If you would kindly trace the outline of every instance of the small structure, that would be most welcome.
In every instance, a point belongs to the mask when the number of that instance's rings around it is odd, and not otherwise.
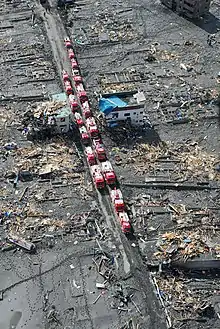
[[[49,119],[51,120],[50,117],[52,117],[52,122],[54,121],[57,127],[58,132],[61,133],[67,133],[70,129],[70,128],[72,121],[72,113],[70,107],[67,105],[63,105],[65,106],[61,107],[54,112],[49,115]],[[67,97],[65,93],[60,93],[62,94],[58,94],[52,95],[52,100],[56,102],[62,101],[67,104],[68,104],[68,102]]]
[[[117,126],[119,122],[128,122],[134,126],[142,126],[144,123],[143,117],[146,99],[143,92],[138,91],[132,91],[128,92],[122,92],[110,94],[103,94],[99,101],[99,108],[102,114],[104,115],[107,125],[111,127]]]
[[[192,18],[197,19],[203,16],[209,12],[209,11],[211,0],[161,0],[161,3],[180,14],[181,14],[189,18]]]
[[[51,95],[51,100],[46,102],[38,103],[38,106],[33,108],[31,111],[27,112],[27,118],[25,122],[26,128],[25,126],[24,132],[29,140],[41,139],[50,138],[55,135],[64,133],[68,133],[70,129],[73,122],[73,115],[68,101],[67,94],[63,93]]]

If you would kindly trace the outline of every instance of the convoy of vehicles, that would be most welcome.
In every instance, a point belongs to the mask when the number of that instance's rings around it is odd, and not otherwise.
[[[64,41],[66,46],[72,69],[72,76],[73,86],[67,72],[63,71],[63,83],[69,99],[69,103],[74,116],[75,122],[79,130],[81,141],[84,146],[84,151],[85,155],[95,187],[99,190],[103,189],[107,186],[110,192],[111,201],[118,218],[118,220],[121,226],[122,232],[126,234],[131,233],[131,226],[130,221],[124,202],[122,193],[120,189],[116,188],[117,182],[117,178],[110,161],[108,159],[95,119],[92,114],[87,94],[84,88],[83,82],[79,70],[79,66],[70,40],[67,37]]]

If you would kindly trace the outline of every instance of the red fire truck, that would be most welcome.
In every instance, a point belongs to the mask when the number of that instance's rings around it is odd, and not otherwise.
[[[72,111],[74,114],[77,110],[78,112],[79,106],[79,105],[77,101],[75,96],[71,94],[69,96],[69,103]]]
[[[91,172],[94,183],[97,188],[100,189],[104,188],[105,184],[104,182],[104,178],[103,176],[100,168],[99,165],[94,165],[90,167]]]
[[[82,103],[86,101],[88,101],[87,93],[86,92],[82,83],[80,83],[76,85],[77,95],[80,100]]]
[[[78,69],[78,64],[76,60],[74,59],[76,58],[71,58],[71,66],[73,70]]]
[[[109,185],[115,184],[116,180],[116,176],[111,164],[110,161],[106,161],[101,163],[102,172],[104,176],[106,183]]]
[[[90,117],[91,117],[92,113],[91,115],[90,105],[89,107],[89,103],[90,102],[86,101],[82,104],[82,110],[83,114],[86,119]]]
[[[112,202],[114,206],[115,210],[117,213],[122,212],[125,210],[125,205],[123,200],[123,196],[121,191],[122,190],[114,188],[116,189],[111,190],[110,194]]]
[[[67,81],[64,81],[65,90],[67,94],[68,95],[73,94],[73,91],[71,83],[69,80],[65,80]]]
[[[73,79],[75,83],[75,85],[79,85],[78,84],[82,83],[82,77],[79,75],[75,75],[74,77],[73,75]]]
[[[91,118],[86,119],[86,125],[89,133],[92,138],[98,137],[99,133],[99,131],[96,124],[95,119],[93,117],[89,117]]]
[[[84,124],[83,120],[81,116],[77,111],[75,114],[75,119],[78,126],[79,127],[80,127]]]
[[[75,57],[75,53],[74,53],[73,49],[68,49],[68,56],[70,60],[74,59]]]
[[[123,212],[119,212],[118,215],[119,220],[121,225],[122,232],[126,234],[130,233],[131,231],[131,227],[128,215],[124,210]]]
[[[90,165],[94,165],[96,164],[96,160],[95,155],[91,147],[89,146],[85,148],[85,152],[87,159],[87,160],[89,164]]]
[[[62,76],[64,83],[66,81],[70,81],[68,73],[64,70],[62,72]]]
[[[69,38],[68,37],[64,39],[64,42],[67,49],[73,49],[72,43],[71,42]]]
[[[93,140],[93,144],[95,151],[96,154],[98,158],[98,160],[103,161],[107,160],[106,159],[106,153],[104,147],[100,138],[98,138]]]
[[[79,128],[79,130],[83,144],[86,145],[90,144],[89,143],[89,136],[85,126],[83,126]]]

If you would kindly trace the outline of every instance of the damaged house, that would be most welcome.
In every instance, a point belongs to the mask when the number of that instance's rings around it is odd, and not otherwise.
[[[106,122],[109,127],[114,127],[124,122],[128,122],[134,126],[144,126],[144,111],[146,99],[143,92],[139,91],[132,91],[130,92],[121,92],[110,94],[103,94],[99,101],[99,109],[105,118]]]

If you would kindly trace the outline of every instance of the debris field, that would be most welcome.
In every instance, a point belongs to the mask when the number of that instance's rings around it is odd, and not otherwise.
[[[121,185],[129,211],[136,239],[135,244],[139,246],[145,264],[149,269],[158,297],[166,315],[168,327],[177,328],[198,328],[219,327],[219,209],[219,62],[218,58],[219,42],[219,1],[212,1],[209,14],[199,21],[190,21],[161,5],[160,1],[111,2],[111,12],[106,4],[94,1],[83,4],[76,2],[74,7],[63,13],[63,18],[70,35],[75,41],[75,48],[92,104],[96,112],[104,143]],[[108,128],[100,115],[98,104],[99,94],[124,95],[137,90],[143,91],[146,97],[145,114],[146,125],[141,129],[128,126]],[[210,34],[215,41],[210,45],[209,38]]]
[[[162,5],[160,1],[113,1],[109,3],[93,1],[76,1],[70,6],[58,8],[56,0],[51,0],[42,6],[39,1],[4,1],[0,6],[1,25],[0,60],[1,79],[0,102],[0,172],[0,242],[1,246],[0,297],[1,309],[0,328],[35,328],[158,329],[220,328],[219,268],[220,252],[219,217],[220,213],[219,192],[220,169],[219,148],[219,27],[219,1],[212,1],[209,15],[198,21],[190,21]],[[127,122],[110,128],[99,110],[100,95],[128,96],[142,91],[147,99],[144,105],[144,124],[134,127]],[[112,186],[108,186],[107,176],[103,174],[104,189],[97,185],[92,167],[112,168],[117,177]],[[122,192],[129,231],[124,228],[120,213],[113,206],[111,196],[116,187]],[[106,150],[105,159],[100,158],[95,141]],[[58,130],[59,110],[66,115]],[[86,116],[83,105],[88,101],[91,113]],[[90,150],[94,151],[98,160],[89,160]],[[88,130],[88,145],[82,138]],[[97,124],[97,135],[89,129]],[[68,133],[64,129],[64,121],[69,123]]]

